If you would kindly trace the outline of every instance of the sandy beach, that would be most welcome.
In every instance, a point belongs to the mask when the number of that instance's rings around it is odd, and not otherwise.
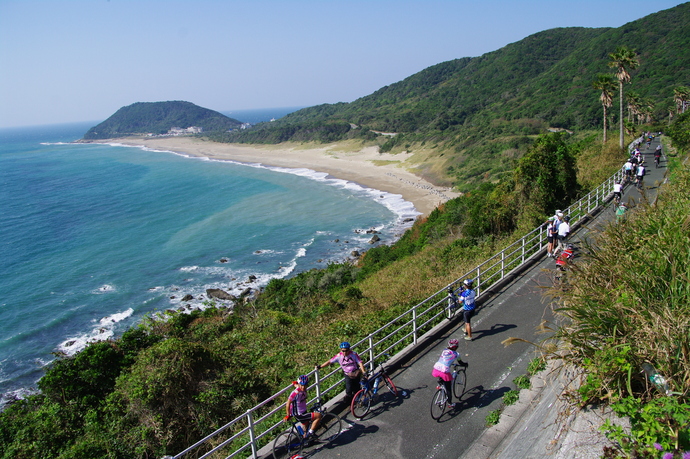
[[[164,150],[196,156],[250,163],[260,163],[264,165],[292,168],[307,168],[371,188],[402,195],[403,199],[413,203],[416,209],[426,216],[440,204],[460,195],[447,188],[436,186],[406,170],[412,166],[408,161],[411,154],[397,154],[379,153],[377,147],[369,147],[356,151],[351,151],[337,144],[314,147],[275,145],[248,145],[219,143],[188,137],[131,137],[119,139],[112,139],[107,142],[141,146],[157,150]]]

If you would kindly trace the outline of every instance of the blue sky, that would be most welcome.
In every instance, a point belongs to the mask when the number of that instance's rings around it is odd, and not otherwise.
[[[684,3],[676,0],[444,0],[282,0],[182,0],[0,0],[0,127],[6,127],[104,120],[123,106],[142,101],[185,100],[217,111],[303,106],[352,101],[438,63],[461,57],[482,55],[540,31],[557,27],[617,27],[652,13]]]

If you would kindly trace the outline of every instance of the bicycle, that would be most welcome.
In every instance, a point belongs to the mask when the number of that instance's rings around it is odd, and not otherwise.
[[[448,287],[447,291],[448,295],[447,299],[448,303],[448,319],[450,320],[454,317],[457,312],[461,308],[456,295],[452,287]]]
[[[431,417],[435,420],[439,420],[444,413],[448,404],[449,397],[445,387],[444,381],[440,378],[438,378],[438,382],[437,389],[432,399],[431,408]],[[464,395],[466,387],[466,372],[467,364],[454,363],[453,367],[452,378],[452,390],[455,397],[458,401]]]
[[[660,156],[655,156],[654,158],[655,168],[659,168],[660,158]]]
[[[574,255],[575,248],[573,244],[568,244],[564,250],[555,261],[556,263],[556,268],[554,272],[553,279],[553,283],[555,287],[559,287],[560,285],[565,284],[567,268],[571,261]]]
[[[356,419],[361,420],[370,411],[372,403],[376,402],[378,398],[380,388],[382,387],[381,382],[383,381],[390,392],[394,397],[398,397],[398,390],[389,376],[385,366],[381,363],[379,371],[369,378],[363,377],[360,382],[361,388],[354,396],[351,403],[350,410],[352,414]],[[369,384],[373,379],[373,386]]]
[[[298,454],[305,448],[315,444],[327,446],[335,440],[340,434],[342,430],[342,421],[339,416],[324,409],[321,404],[321,398],[312,407],[310,411],[317,411],[321,413],[322,417],[317,428],[313,436],[307,437],[305,427],[303,423],[299,421],[295,421],[290,428],[278,435],[274,441],[273,446],[273,455],[274,459],[286,459]]]

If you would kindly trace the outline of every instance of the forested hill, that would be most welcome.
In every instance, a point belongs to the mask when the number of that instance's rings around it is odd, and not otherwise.
[[[202,128],[204,132],[225,131],[238,128],[241,123],[218,112],[198,106],[192,103],[183,101],[167,101],[165,102],[140,102],[121,108],[106,120],[91,129],[84,135],[84,139],[88,140],[114,138],[129,135],[153,133],[154,134],[164,134],[174,127],[184,129],[194,126]]]
[[[624,87],[652,103],[656,120],[668,119],[668,105],[673,102],[673,88],[690,82],[690,2],[614,28],[560,28],[543,31],[479,57],[458,59],[438,64],[350,103],[325,104],[300,110],[277,121],[248,131],[215,137],[220,141],[266,143],[313,140],[327,142],[351,138],[376,139],[376,132],[398,133],[396,137],[378,138],[384,151],[398,147],[413,150],[422,145],[445,149],[445,168],[464,168],[463,156],[491,156],[511,148],[520,149],[520,142],[501,140],[502,146],[489,145],[485,139],[539,134],[549,127],[572,129],[588,129],[601,127],[603,112],[598,92],[591,87],[598,74],[613,74],[608,57],[620,46],[626,46],[637,53],[640,65],[632,74],[632,81]],[[473,174],[481,173],[481,168],[474,168]],[[501,172],[493,169],[490,175]]]

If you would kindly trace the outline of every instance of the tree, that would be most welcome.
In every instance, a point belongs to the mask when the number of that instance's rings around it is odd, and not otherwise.
[[[525,155],[519,159],[514,174],[520,208],[530,207],[542,215],[548,215],[556,209],[566,207],[577,195],[578,191],[576,163],[573,146],[567,143],[563,133],[552,133],[539,136],[533,145]]]
[[[624,149],[624,129],[623,106],[623,84],[629,82],[631,77],[629,72],[639,66],[639,61],[635,52],[624,46],[619,46],[615,52],[609,54],[610,62],[608,63],[609,67],[616,69],[616,76],[619,82],[620,114],[619,112],[620,138],[620,148]]]
[[[595,90],[602,91],[599,98],[603,107],[603,143],[607,143],[607,111],[608,107],[611,107],[614,93],[616,88],[615,82],[612,76],[607,74],[600,74],[596,80],[592,84]]]
[[[683,86],[678,87],[674,88],[674,100],[677,109],[677,113],[684,113],[690,101],[690,88]]]
[[[628,111],[628,121],[632,122],[639,121],[641,109],[641,97],[636,92],[632,91],[627,91],[629,92],[625,95],[625,99]]]

